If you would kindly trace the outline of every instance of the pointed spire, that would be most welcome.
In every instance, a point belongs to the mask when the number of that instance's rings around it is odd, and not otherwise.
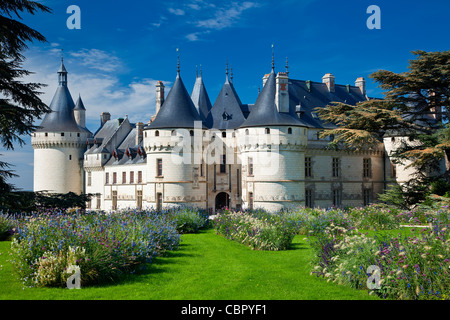
[[[275,64],[274,49],[274,44],[272,44],[272,71],[273,73],[275,68]]]
[[[289,77],[289,68],[288,57],[286,57],[286,73]]]
[[[230,70],[231,73],[230,76],[231,84],[233,81],[233,70],[231,65]]]
[[[177,50],[177,77],[180,77],[180,61],[179,48],[175,49]]]
[[[86,110],[86,109],[83,102],[81,98],[81,94],[79,94],[79,96],[75,106],[74,110]]]
[[[228,63],[228,59],[226,62],[226,83],[229,83],[229,77],[228,79],[229,72]]]
[[[68,78],[67,75],[68,73],[66,69],[64,64],[63,49],[61,51],[61,65],[57,73],[58,73],[58,77],[59,85],[62,86],[67,86],[67,82]]]

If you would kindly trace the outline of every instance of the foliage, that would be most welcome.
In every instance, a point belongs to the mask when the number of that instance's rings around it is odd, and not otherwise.
[[[134,272],[138,266],[148,263],[156,256],[162,255],[168,250],[174,250],[179,246],[180,237],[173,222],[164,215],[152,212],[123,211],[109,214],[95,212],[67,214],[62,212],[54,212],[34,214],[30,216],[21,216],[18,220],[17,234],[13,239],[11,246],[13,256],[12,261],[17,273],[25,284],[33,286],[64,286],[68,275],[64,272],[72,263],[80,267],[82,276],[81,280],[83,286],[116,280],[120,275],[129,272]]]
[[[0,241],[4,241],[9,239],[13,234],[13,230],[16,225],[15,221],[13,217],[7,214],[4,214],[0,212]]]
[[[219,214],[214,220],[214,227],[218,233],[224,236],[228,239],[236,241],[247,245],[255,250],[268,250],[275,251],[288,249],[292,241],[295,234],[288,221],[281,215],[269,215],[261,211],[252,213],[246,212],[231,212]]]
[[[207,214],[199,210],[188,208],[179,208],[173,209],[168,212],[169,216],[173,218],[176,224],[176,229],[180,234],[191,233],[195,233],[208,224],[208,218]]]
[[[92,198],[92,194],[84,194],[78,195],[74,193],[60,194],[53,194],[41,192],[18,192],[12,192],[0,194],[0,210],[17,213],[28,212],[36,212],[43,209],[55,209],[64,210],[73,208],[86,209],[86,203]]]
[[[325,233],[317,234],[315,239],[311,239],[311,245],[315,251],[314,267],[312,273],[325,278],[330,281],[360,289],[368,290],[384,298],[397,299],[429,299],[433,298],[444,299],[450,295],[450,236],[448,227],[449,217],[449,210],[445,207],[436,212],[432,219],[432,227],[423,229],[417,233],[414,229],[411,235],[395,235],[387,233],[371,237],[361,233],[356,229],[347,229],[336,226],[328,227]],[[369,266],[376,266],[380,269],[379,288],[369,289],[367,284],[369,276],[368,270]]]
[[[50,8],[36,1],[18,0],[5,0],[0,2],[0,90],[2,98],[0,100],[0,143],[7,149],[14,149],[14,142],[18,142],[21,146],[25,143],[21,136],[28,135],[37,128],[33,123],[51,109],[39,99],[40,89],[45,85],[37,83],[26,83],[22,79],[32,73],[23,69],[22,65],[25,59],[22,52],[27,49],[27,42],[39,41],[46,42],[45,37],[37,31],[22,23],[22,13],[27,13],[33,15],[39,12],[45,13],[50,12]],[[15,189],[6,180],[16,175],[10,168],[8,163],[0,161],[0,192],[10,192]]]
[[[336,147],[356,150],[377,149],[387,136],[402,137],[403,142],[397,145],[390,155],[392,162],[415,168],[415,174],[410,176],[408,183],[401,190],[397,187],[390,190],[385,197],[390,200],[398,201],[402,195],[406,199],[401,205],[405,207],[411,203],[416,204],[424,200],[429,192],[431,183],[436,180],[444,179],[450,183],[450,172],[443,174],[439,173],[439,161],[450,154],[450,128],[448,124],[450,104],[450,51],[435,52],[415,51],[416,59],[410,61],[408,72],[399,73],[383,70],[375,71],[371,76],[384,91],[384,99],[370,99],[358,103],[354,106],[343,103],[334,103],[324,108],[316,109],[320,117],[325,121],[336,124],[338,128],[322,132],[322,136],[334,135],[334,140],[330,143]]]

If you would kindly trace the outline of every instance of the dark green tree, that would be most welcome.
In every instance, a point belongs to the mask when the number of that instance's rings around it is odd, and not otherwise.
[[[41,101],[39,90],[45,85],[38,83],[24,83],[22,79],[32,73],[21,68],[25,58],[23,54],[28,47],[27,42],[46,42],[45,36],[21,22],[23,14],[35,14],[39,12],[51,12],[50,8],[36,1],[16,0],[1,0],[0,5],[0,91],[1,95],[0,102],[0,143],[7,150],[13,150],[15,142],[21,146],[25,143],[22,137],[29,134],[35,130],[34,121],[50,111],[47,105]],[[10,164],[0,161],[0,193],[14,190],[13,186],[7,183],[7,179],[15,176]]]
[[[421,202],[431,190],[430,186],[436,181],[443,180],[450,182],[449,170],[443,174],[436,174],[439,163],[444,157],[448,163],[450,152],[450,128],[447,124],[450,116],[450,51],[429,52],[421,51],[414,51],[415,59],[409,61],[409,67],[407,72],[399,73],[383,70],[379,70],[370,76],[384,91],[384,99],[373,99],[361,102],[354,106],[343,103],[334,103],[324,108],[317,110],[321,118],[338,126],[338,128],[324,132],[322,136],[333,135],[334,139],[332,143],[334,147],[348,148],[356,150],[378,148],[383,141],[384,136],[396,135],[404,137],[413,143],[403,143],[391,156],[395,163],[403,163],[407,160],[411,162],[410,166],[415,168],[417,173],[401,188],[391,188],[390,193],[385,199],[399,194],[402,189],[405,206]]]

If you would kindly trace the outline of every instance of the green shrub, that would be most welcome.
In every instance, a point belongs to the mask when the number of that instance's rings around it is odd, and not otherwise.
[[[191,233],[196,233],[203,227],[207,226],[208,222],[208,216],[200,210],[188,208],[179,208],[175,209],[171,209],[166,213],[175,221],[177,230],[180,234]]]
[[[16,225],[16,223],[13,218],[9,215],[4,214],[0,212],[0,241],[4,241],[10,239],[13,233],[13,230]]]
[[[226,214],[219,214],[214,220],[214,226],[218,234],[221,234],[229,239],[245,244],[255,250],[268,250],[275,251],[288,249],[292,241],[295,234],[285,218],[284,220],[281,215],[266,216],[266,213],[261,212],[253,214],[246,212],[230,212]]]

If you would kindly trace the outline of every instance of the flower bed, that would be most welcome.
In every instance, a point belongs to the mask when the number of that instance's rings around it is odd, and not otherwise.
[[[250,213],[248,212],[228,212],[219,214],[214,220],[214,226],[218,234],[222,235],[229,239],[245,244],[256,250],[268,250],[275,251],[288,249],[292,241],[295,234],[294,230],[287,219],[284,219],[282,215],[269,215],[262,211]]]
[[[448,299],[450,295],[450,236],[448,226],[443,224],[441,219],[436,217],[432,222],[433,228],[424,228],[419,232],[414,231],[411,235],[406,236],[386,234],[382,237],[369,237],[359,232],[354,228],[347,229],[336,226],[328,227],[324,233],[316,236],[311,242],[312,247],[316,250],[313,273],[323,277],[330,281],[360,289],[365,289],[375,293],[384,298],[399,299]],[[374,282],[378,286],[372,287],[368,279],[373,276],[368,269],[371,265],[379,268],[378,281]]]
[[[80,267],[82,286],[114,280],[123,273],[133,271],[139,265],[150,262],[153,257],[164,254],[165,250],[172,250],[178,247],[180,239],[174,222],[163,215],[150,212],[123,211],[113,214],[98,213],[72,214],[58,213],[27,216],[22,218],[11,245],[12,253],[12,262],[19,276],[27,286],[53,286],[64,287],[69,276],[67,268],[74,265]]]

